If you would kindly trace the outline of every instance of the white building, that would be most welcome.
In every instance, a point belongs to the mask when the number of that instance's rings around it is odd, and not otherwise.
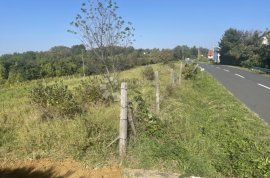
[[[267,38],[265,37],[261,37],[263,38],[262,43],[262,44],[267,45],[269,44]]]
[[[213,46],[213,60],[216,62],[220,62],[220,56],[219,52],[218,52],[220,48],[218,47]]]
[[[262,38],[262,44],[265,45],[269,45],[270,42],[268,41],[270,34],[270,30],[266,31],[268,32],[265,32]]]

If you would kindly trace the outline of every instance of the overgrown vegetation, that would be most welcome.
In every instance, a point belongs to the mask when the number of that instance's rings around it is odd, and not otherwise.
[[[45,117],[48,118],[66,117],[69,118],[74,116],[75,114],[80,112],[79,104],[75,99],[72,93],[68,90],[68,86],[66,85],[64,86],[62,80],[60,83],[54,82],[56,83],[50,86],[45,86],[41,84],[39,84],[33,88],[33,89],[30,96],[33,103],[31,104],[35,105],[36,104],[43,112]]]
[[[85,109],[85,105],[92,104],[104,104],[109,105],[112,101],[112,93],[107,90],[108,84],[102,84],[102,81],[96,77],[92,78],[81,80],[81,85],[73,89],[76,91],[71,92],[68,88],[68,86],[63,84],[63,80],[60,80],[60,82],[55,81],[55,83],[51,85],[47,85],[47,82],[44,86],[40,83],[33,88],[30,95],[31,103],[32,105],[36,106],[40,109],[43,114],[44,118],[49,119],[54,118],[63,119],[61,118],[68,119],[73,119],[77,115],[82,113]],[[101,85],[103,85],[104,90],[101,89]],[[117,89],[117,85],[114,85],[115,89]]]
[[[129,105],[133,115],[138,135],[137,139],[129,134],[128,155],[123,165],[133,168],[156,169],[190,175],[208,177],[269,177],[270,163],[269,164],[270,131],[267,125],[230,94],[208,74],[204,74],[203,80],[198,72],[192,79],[183,79],[181,85],[169,83],[170,79],[170,70],[165,66],[151,65],[154,71],[159,71],[160,84],[160,114],[155,113],[155,82],[139,82],[143,79],[140,73],[142,67],[136,68],[126,71],[122,75],[128,82],[128,95]],[[58,159],[63,159],[68,157],[85,162],[94,166],[99,164],[107,165],[118,161],[118,144],[114,144],[110,147],[106,148],[109,143],[118,136],[120,103],[104,99],[101,95],[105,90],[100,90],[100,79],[91,76],[91,78],[65,79],[61,82],[51,82],[36,86],[35,82],[20,86],[2,88],[0,94],[1,105],[0,110],[0,157],[26,157],[36,159],[50,157]],[[50,119],[44,119],[44,113],[39,109],[29,104],[30,99],[28,93],[33,90],[37,92],[37,103],[51,103],[51,109],[58,114],[51,115]],[[82,109],[79,113],[72,115],[72,119],[59,119],[58,115],[65,111],[57,110],[62,103],[76,102]],[[182,71],[194,69],[193,65],[187,65]],[[59,98],[54,98],[52,93],[58,93]],[[50,97],[45,97],[45,92],[50,93]],[[180,68],[178,64],[174,68]],[[36,87],[40,87],[38,92]]]

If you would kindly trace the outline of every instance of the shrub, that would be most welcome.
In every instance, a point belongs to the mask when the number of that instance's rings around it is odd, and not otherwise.
[[[81,100],[82,103],[86,103],[90,102],[95,104],[100,103],[109,103],[111,100],[112,102],[112,97],[111,92],[109,92],[110,88],[109,84],[102,84],[106,86],[106,89],[102,90],[100,88],[101,81],[100,81],[97,79],[88,79],[86,80],[81,80],[81,84],[80,86],[75,88],[76,92],[76,97]],[[110,94],[106,97],[103,96],[103,95],[106,91]]]
[[[60,117],[69,118],[73,118],[76,113],[81,113],[84,105],[90,103],[95,104],[106,103],[106,104],[110,103],[113,99],[111,90],[108,83],[103,85],[107,85],[105,90],[100,89],[101,82],[96,78],[91,80],[92,79],[81,80],[81,85],[75,88],[75,94],[68,90],[68,86],[64,86],[62,81],[59,83],[55,82],[55,84],[50,86],[39,84],[33,88],[30,95],[31,101],[37,105],[42,111],[44,116],[47,118]]]
[[[141,70],[141,74],[144,79],[149,80],[153,80],[154,78],[154,71],[152,67],[150,66],[149,66],[145,67],[145,68]]]
[[[187,65],[187,63],[183,69],[182,75],[183,75],[185,79],[189,79],[196,80],[197,76],[199,70],[198,67],[195,69],[196,66],[192,65]]]
[[[247,68],[253,66],[261,67],[261,63],[262,65],[260,58],[260,56],[258,55],[253,55],[253,56],[248,59],[249,60],[241,61],[240,65]]]
[[[68,90],[68,86],[64,86],[62,80],[60,83],[54,82],[56,83],[50,86],[45,86],[41,84],[39,84],[32,89],[30,97],[32,101],[32,102],[39,106],[47,118],[58,117],[70,118],[74,116],[75,114],[80,112],[81,110],[78,103],[72,93]]]

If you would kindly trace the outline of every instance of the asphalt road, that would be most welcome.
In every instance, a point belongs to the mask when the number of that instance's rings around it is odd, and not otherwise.
[[[258,74],[243,70],[231,67],[219,65],[209,64],[200,63],[199,66],[205,69],[205,71],[209,73],[237,98],[242,102],[249,108],[256,113],[270,126],[270,77],[268,77]]]

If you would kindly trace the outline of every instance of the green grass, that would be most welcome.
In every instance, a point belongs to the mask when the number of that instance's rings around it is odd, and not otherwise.
[[[155,169],[168,172],[175,172],[187,175],[210,177],[227,177],[231,176],[240,177],[269,177],[270,164],[268,160],[270,156],[270,133],[269,126],[234,97],[221,85],[205,72],[202,80],[199,72],[196,80],[182,80],[182,84],[170,85],[170,69],[160,64],[151,65],[155,71],[159,71],[161,114],[155,114],[155,87],[154,82],[142,82],[141,69],[144,67],[137,67],[122,73],[120,79],[128,82],[128,100],[137,106],[143,102],[136,101],[137,91],[141,92],[142,100],[145,101],[146,114],[138,114],[139,110],[134,110],[136,127],[139,134],[138,139],[130,135],[127,149],[128,153],[123,165],[132,168]],[[95,104],[87,104],[83,113],[76,115],[74,119],[69,120],[53,119],[49,121],[43,119],[42,112],[33,105],[29,104],[29,91],[35,86],[35,82],[29,82],[28,84],[24,83],[20,86],[13,86],[0,89],[0,135],[0,157],[14,157],[18,158],[23,157],[35,159],[48,157],[59,159],[71,158],[92,164],[94,166],[116,164],[120,164],[121,160],[118,156],[118,144],[114,143],[111,147],[106,148],[108,144],[118,136],[120,106],[118,102],[109,105]],[[81,78],[68,79],[64,78],[64,83],[71,91],[80,84]],[[179,73],[179,63],[175,63],[175,73]],[[48,81],[52,84],[58,78]],[[139,79],[140,83],[135,83],[135,79]]]

